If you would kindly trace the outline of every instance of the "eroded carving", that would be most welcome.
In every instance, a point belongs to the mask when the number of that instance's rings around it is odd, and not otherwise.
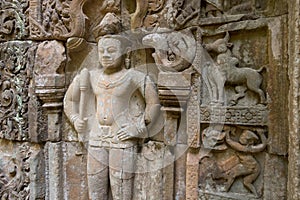
[[[169,20],[172,22],[171,27],[180,28],[181,28],[193,19],[198,17],[199,15],[200,17],[200,9],[201,1],[194,0],[190,1],[182,0],[178,0],[180,1],[173,1],[172,4],[172,9],[171,14],[172,12],[171,19],[173,20]]]
[[[223,8],[224,0],[205,0],[204,2],[204,6],[203,6],[205,11],[204,12],[206,17],[221,17],[223,13]]]
[[[30,181],[29,175],[30,167],[29,159],[32,153],[29,146],[27,144],[19,145],[19,148],[15,156],[11,156],[10,160],[4,165],[6,166],[1,166],[0,171],[0,195],[1,199],[5,200],[16,199],[22,199],[26,200],[29,199],[30,195],[29,185]]]
[[[189,28],[181,32],[152,33],[148,35],[143,38],[143,44],[149,46],[153,47],[156,51],[152,55],[154,58],[156,64],[161,71],[180,72],[185,70],[190,67],[195,57],[196,53],[196,42],[195,38],[191,32]]]
[[[111,12],[111,13],[115,13],[120,11],[120,6],[121,0],[104,0],[100,8],[100,11]]]
[[[135,29],[144,27],[145,28],[153,28],[158,26],[160,17],[159,13],[163,8],[165,4],[165,0],[137,0],[137,7],[135,12],[132,17],[131,22],[131,29],[135,30]]]
[[[61,42],[53,41],[47,41],[40,44],[37,49],[35,63],[35,67],[34,71],[35,73],[35,77],[36,93],[43,102],[44,103],[43,108],[53,108],[62,106],[62,100],[64,95],[65,89],[65,82],[64,69],[66,61],[65,49]]]
[[[260,8],[259,2],[257,1],[253,1],[241,0],[237,1],[233,0],[204,0],[202,6],[202,16],[208,18],[221,18],[225,16],[236,15],[247,14],[251,14],[256,10]]]
[[[27,36],[28,36],[28,22],[27,18],[25,14],[28,7],[28,2],[25,0],[21,0],[19,1],[4,1],[0,3],[0,40],[6,39],[13,39],[11,38],[19,39],[23,38]]]

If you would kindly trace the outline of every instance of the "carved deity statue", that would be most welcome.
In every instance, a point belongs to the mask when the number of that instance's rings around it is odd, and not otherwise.
[[[160,107],[157,92],[154,84],[147,75],[134,69],[129,69],[128,61],[125,55],[129,50],[128,46],[130,42],[124,35],[103,35],[98,42],[98,50],[99,60],[102,68],[97,69],[87,72],[82,71],[80,75],[77,75],[68,89],[65,99],[65,112],[79,134],[86,132],[89,128],[87,164],[87,173],[88,179],[89,199],[109,199],[109,186],[110,186],[113,199],[132,199],[133,195],[133,184],[135,169],[135,163],[138,143],[142,141],[147,135],[149,126],[157,116]],[[95,99],[95,105],[81,102],[87,102],[84,98],[88,98],[81,94],[82,82],[88,83],[86,88],[90,88],[91,93]],[[89,107],[95,107],[95,115],[94,119],[88,119],[81,115],[80,110],[89,110]],[[90,123],[92,127],[88,127]]]

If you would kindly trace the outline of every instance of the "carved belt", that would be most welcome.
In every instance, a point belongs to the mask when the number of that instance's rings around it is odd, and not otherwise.
[[[137,143],[137,141],[136,140],[132,140],[120,141],[115,133],[114,132],[116,131],[112,131],[112,127],[110,126],[106,126],[98,125],[97,130],[92,130],[90,133],[89,142],[89,146],[94,147],[100,147],[119,148],[128,148],[136,145]]]

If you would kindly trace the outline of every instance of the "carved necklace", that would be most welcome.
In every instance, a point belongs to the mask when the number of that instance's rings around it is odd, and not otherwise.
[[[100,74],[98,82],[98,86],[102,88],[106,88],[106,89],[115,87],[121,84],[129,78],[130,77],[126,75],[128,74],[130,70],[127,70],[124,74],[120,73],[120,75],[115,77],[111,82],[109,79],[109,77],[104,77],[103,72]]]

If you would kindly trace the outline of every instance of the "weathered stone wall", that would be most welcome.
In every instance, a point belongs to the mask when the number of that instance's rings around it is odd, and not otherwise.
[[[289,153],[288,160],[289,158],[288,173],[288,199],[299,199],[300,192],[299,191],[299,157],[299,94],[299,34],[299,1],[295,0],[296,1],[289,1],[289,34],[288,41],[289,65],[289,78],[290,82],[289,99]]]
[[[299,155],[299,55],[299,18],[300,0],[193,0],[129,0],[102,1],[92,0],[3,0],[0,4],[0,189],[0,199],[88,199],[87,166],[87,150],[84,144],[79,142],[78,135],[63,110],[63,99],[66,91],[73,79],[83,68],[94,69],[99,67],[96,38],[100,30],[99,25],[107,12],[114,13],[121,18],[123,31],[134,31],[130,38],[135,44],[130,66],[151,76],[157,87],[164,114],[157,122],[155,133],[141,146],[137,164],[138,173],[135,177],[134,199],[299,199],[300,192]],[[160,51],[170,59],[160,66],[151,54]],[[261,78],[262,96],[251,87],[251,83]],[[226,52],[219,51],[217,41],[225,38]],[[163,49],[164,44],[170,45],[175,40],[180,53],[173,49]],[[156,32],[162,42],[154,44],[151,35]],[[218,56],[223,53],[227,61],[221,65],[218,61]],[[235,72],[220,70],[214,66],[235,68]],[[175,66],[180,56],[184,57],[188,62]],[[242,136],[249,136],[250,143],[241,141]],[[235,82],[225,73],[242,79]],[[223,91],[225,98],[214,96]],[[237,64],[229,64],[235,58]]]

